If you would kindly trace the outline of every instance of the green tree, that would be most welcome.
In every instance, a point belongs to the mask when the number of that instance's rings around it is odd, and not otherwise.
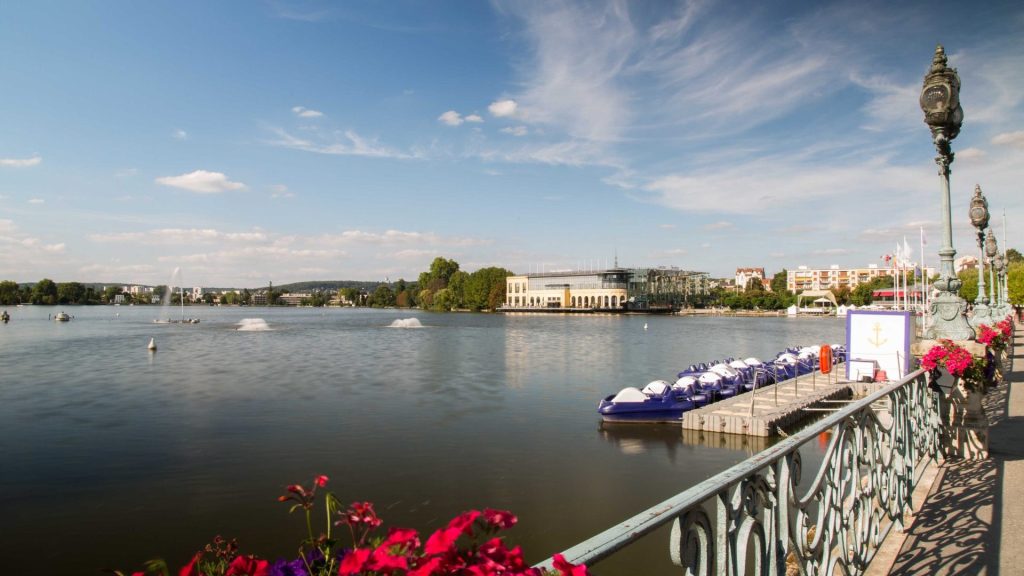
[[[843,286],[831,290],[836,299],[838,305],[849,305],[851,302],[852,293],[851,289],[847,286]]]
[[[1024,263],[1024,256],[1017,249],[1013,248],[1007,249],[1005,254],[1008,264]]]
[[[339,289],[339,296],[343,301],[348,302],[355,306],[360,305],[360,292],[358,289],[349,287]]]
[[[57,284],[57,299],[59,304],[81,304],[85,303],[85,298],[86,290],[83,284],[76,282],[69,282],[67,283],[61,283]]]
[[[395,305],[395,296],[391,288],[386,285],[380,285],[374,291],[369,300],[370,307],[391,307]]]
[[[472,310],[494,309],[504,304],[506,293],[506,278],[514,273],[503,268],[495,267],[486,267],[478,270],[469,275],[464,289],[463,298],[464,306]]]
[[[451,303],[450,307],[454,309],[465,307],[465,291],[470,275],[464,271],[458,270],[450,277],[447,287],[450,293]]]
[[[781,294],[787,291],[787,283],[788,271],[784,269],[774,275],[771,282],[771,291],[776,293]]]
[[[103,296],[103,301],[106,303],[112,303],[117,295],[122,294],[122,286],[109,286],[104,289]]]
[[[7,280],[3,281],[0,281],[0,305],[14,305],[22,302],[21,295],[18,284],[14,281]]]
[[[743,290],[749,294],[755,294],[759,293],[764,292],[763,284],[760,278],[753,277],[749,279]]]
[[[1009,265],[1007,272],[1008,274],[1008,295],[1009,300],[1012,305],[1024,305],[1024,262],[1018,261]]]
[[[433,294],[431,308],[432,309],[440,311],[450,311],[453,307],[454,300],[450,291],[448,288],[442,288]]]
[[[202,297],[203,302],[207,304],[214,304],[216,297],[212,292],[205,292]]]
[[[962,283],[959,293],[960,297],[972,304],[978,295],[978,269],[965,269],[957,275]]]
[[[58,297],[56,284],[48,278],[44,278],[34,285],[32,292],[32,296],[31,300],[33,304],[52,305],[57,304]]]

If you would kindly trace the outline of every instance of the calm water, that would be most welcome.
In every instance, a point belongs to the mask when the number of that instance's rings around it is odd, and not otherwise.
[[[486,507],[507,508],[519,515],[520,525],[508,534],[534,562],[588,537],[748,457],[756,447],[738,440],[684,438],[678,428],[666,426],[601,427],[595,408],[600,396],[671,375],[689,364],[723,356],[769,356],[789,345],[843,341],[843,323],[834,319],[469,315],[394,311],[191,307],[186,314],[202,319],[201,325],[153,324],[157,307],[67,307],[75,319],[63,324],[46,319],[60,308],[9,308],[13,321],[0,327],[0,549],[5,573],[96,574],[103,567],[136,568],[146,559],[163,556],[176,567],[216,534],[240,538],[243,550],[273,557],[292,555],[305,530],[303,520],[275,500],[285,485],[326,473],[343,501],[372,500],[387,526],[411,526],[429,532],[463,510]],[[665,573],[670,567],[664,530],[622,559],[602,565],[602,574]],[[268,330],[237,330],[244,319],[262,318]],[[394,320],[417,318],[424,328],[389,328]],[[152,336],[160,349],[153,355],[145,349]]]

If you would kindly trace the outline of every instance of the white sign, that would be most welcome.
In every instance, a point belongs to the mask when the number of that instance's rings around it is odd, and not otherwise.
[[[910,370],[910,348],[912,332],[910,312],[900,311],[883,311],[851,310],[847,316],[847,380],[859,380],[860,370],[857,375],[851,374],[852,368],[863,362],[872,362],[886,374],[887,380],[895,381],[903,378]]]

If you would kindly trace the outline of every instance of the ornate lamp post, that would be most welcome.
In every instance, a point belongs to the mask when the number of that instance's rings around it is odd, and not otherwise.
[[[950,143],[958,134],[964,118],[959,99],[960,81],[956,70],[946,66],[947,60],[943,47],[939,45],[936,49],[931,66],[925,78],[919,102],[932,135],[933,142],[938,153],[935,160],[938,165],[942,189],[943,245],[939,251],[940,261],[940,278],[934,285],[939,293],[928,306],[933,323],[926,333],[927,339],[946,338],[953,340],[969,340],[974,338],[974,331],[969,324],[965,315],[967,303],[958,295],[961,283],[954,273],[953,260],[956,253],[952,243],[952,232],[949,181],[950,165],[955,158]]]
[[[974,306],[973,314],[969,323],[976,328],[983,324],[992,325],[991,311],[988,305],[990,300],[985,291],[984,267],[985,257],[984,247],[985,241],[985,229],[988,225],[990,217],[987,200],[982,193],[980,185],[976,185],[975,191],[970,204],[969,216],[972,224],[977,230],[977,242],[979,250],[978,271],[978,291]]]
[[[997,276],[997,303],[994,310],[998,318],[1002,318],[1009,314],[1008,308],[1003,287],[1003,278],[1006,271],[1006,265],[1003,255],[999,254],[994,258],[993,263]]]
[[[993,259],[997,256],[998,252],[997,242],[992,230],[989,229],[985,242],[985,254],[989,260],[990,264],[993,263]],[[996,285],[995,287],[994,266],[990,265],[989,274],[990,302],[995,303],[996,299],[995,294]]]

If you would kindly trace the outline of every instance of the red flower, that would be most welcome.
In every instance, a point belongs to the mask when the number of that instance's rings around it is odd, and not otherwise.
[[[483,511],[483,516],[488,525],[500,529],[508,529],[514,526],[518,521],[517,517],[513,515],[510,511],[490,509],[488,508]]]
[[[329,479],[327,475],[320,475],[315,477],[314,481],[317,486],[322,488],[326,485]]]
[[[233,560],[229,566],[225,576],[268,576],[269,572],[269,561],[257,559],[253,556],[238,556]]]
[[[562,554],[555,554],[553,557],[553,567],[559,572],[560,576],[590,576],[585,565],[574,565],[566,560]]]
[[[434,557],[415,568],[408,571],[406,576],[430,576],[439,573],[438,571],[442,566],[442,559],[438,557]]]
[[[202,556],[202,552],[197,552],[189,563],[182,568],[179,573],[179,576],[202,576],[199,571],[196,565]]]
[[[440,529],[433,533],[428,539],[425,545],[424,552],[428,555],[437,555],[444,554],[453,549],[456,542],[462,532],[462,528],[450,528]]]
[[[458,528],[463,534],[472,535],[472,523],[481,516],[480,512],[475,510],[471,510],[460,515],[450,521],[447,527],[453,529]]]
[[[372,552],[369,548],[358,548],[346,554],[341,563],[338,572],[339,576],[352,575],[357,575],[365,569]]]
[[[372,503],[368,502],[354,502],[344,514],[343,519],[335,524],[347,524],[354,527],[363,526],[370,528],[376,528],[384,522],[378,517],[373,509]]]
[[[387,572],[397,570],[408,570],[408,559],[403,555],[394,555],[390,553],[389,547],[385,545],[381,545],[373,551],[371,558],[368,564],[368,569],[379,572]]]
[[[420,544],[417,531],[412,529],[396,528],[391,528],[386,539],[381,546],[407,546],[411,548],[418,548]]]

